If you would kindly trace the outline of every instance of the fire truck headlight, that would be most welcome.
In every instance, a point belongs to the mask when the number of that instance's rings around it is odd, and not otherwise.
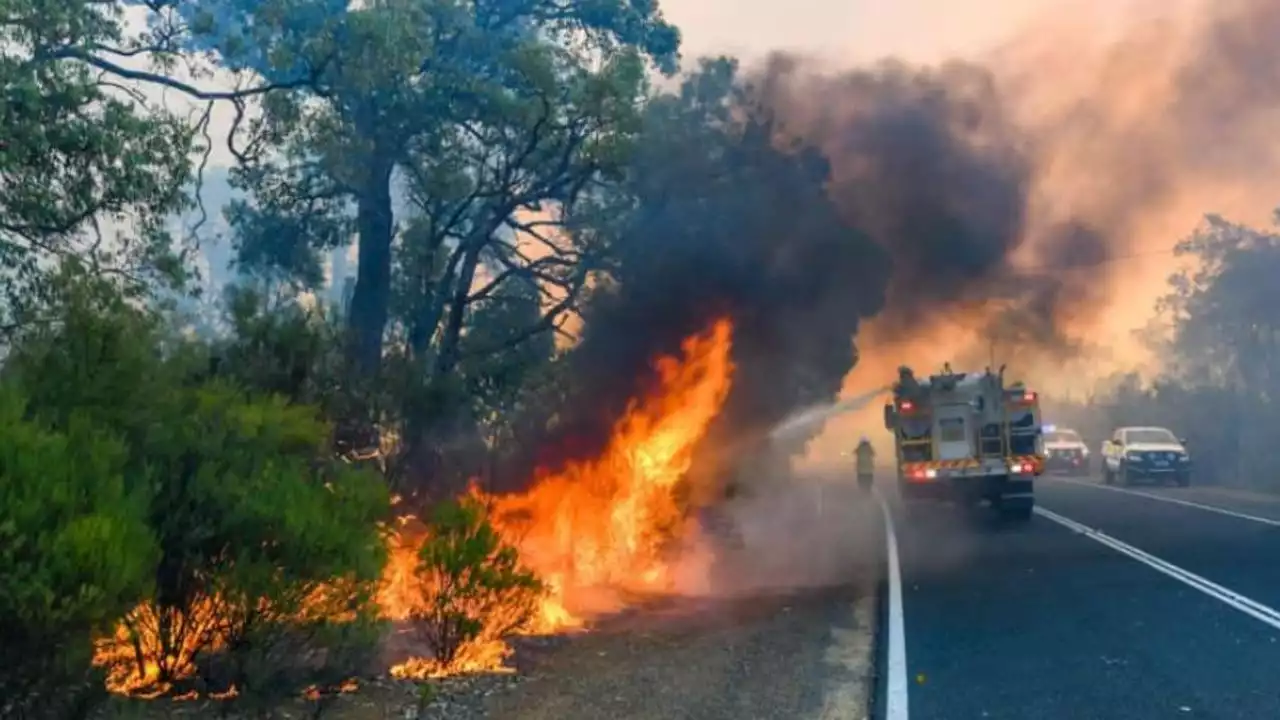
[[[933,479],[937,477],[937,469],[928,469],[925,473],[926,478]]]

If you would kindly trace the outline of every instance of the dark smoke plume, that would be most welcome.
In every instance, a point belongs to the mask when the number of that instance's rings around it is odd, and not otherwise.
[[[1059,357],[1077,349],[1081,331],[1110,301],[1107,263],[1153,234],[1143,224],[1223,178],[1254,177],[1277,166],[1270,144],[1280,98],[1280,4],[1261,0],[1226,0],[1198,19],[1190,34],[1159,25],[1122,37],[1067,86],[1068,70],[1081,70],[1068,42],[1055,44],[1053,62],[1019,62],[1016,41],[998,65],[959,61],[925,69],[894,61],[838,73],[826,73],[798,58],[776,55],[755,72],[729,81],[723,69],[707,71],[650,113],[649,135],[630,181],[639,205],[618,212],[610,243],[621,260],[614,283],[599,292],[587,308],[584,338],[573,357],[586,382],[566,432],[582,441],[579,452],[594,452],[655,354],[676,351],[680,340],[725,313],[737,323],[735,356],[740,369],[721,428],[722,440],[756,434],[802,406],[832,398],[858,357],[850,341],[867,318],[876,317],[877,340],[925,336],[946,318],[961,315],[979,332]],[[727,112],[716,103],[729,96]]]
[[[889,60],[874,68],[829,75],[810,73],[797,58],[774,56],[756,80],[762,102],[777,114],[788,131],[820,147],[835,168],[831,194],[847,222],[868,232],[893,257],[893,276],[882,327],[888,340],[915,334],[956,306],[1001,307],[990,330],[1001,335],[1016,327],[1021,341],[1059,350],[1071,347],[1071,339],[1056,325],[1061,309],[1088,301],[1093,287],[1086,276],[1057,270],[1098,263],[1106,259],[1108,243],[1079,218],[1032,236],[1028,219],[1035,170],[1032,140],[1017,127],[991,73],[985,67],[956,61],[937,68],[919,68]],[[1021,270],[1012,262],[1015,251],[1033,241],[1045,265]]]
[[[656,353],[676,353],[683,338],[705,329],[716,317],[729,316],[734,322],[735,381],[726,416],[733,434],[760,432],[799,403],[825,400],[838,390],[841,377],[855,361],[852,339],[862,318],[880,311],[889,272],[887,257],[865,233],[843,220],[825,190],[830,166],[814,149],[779,146],[776,128],[767,113],[734,120],[717,116],[728,109],[740,114],[746,109],[742,98],[731,106],[719,104],[729,86],[725,65],[714,65],[680,97],[658,102],[649,114],[649,138],[635,164],[630,189],[641,201],[619,230],[613,248],[619,260],[612,276],[616,283],[598,292],[586,306],[583,336],[572,357],[584,390],[574,409],[588,409],[569,430],[582,452],[595,452],[629,397],[644,388],[637,385]]]
[[[978,67],[956,64],[934,72],[889,62],[875,69],[831,76],[808,73],[797,59],[778,56],[736,88],[732,109],[739,131],[729,121],[714,131],[692,129],[707,118],[690,109],[690,93],[650,121],[663,124],[638,166],[634,189],[642,201],[614,245],[621,258],[615,284],[592,299],[575,359],[588,381],[582,406],[604,414],[584,419],[572,433],[595,451],[609,425],[600,419],[617,415],[655,353],[676,351],[681,339],[704,328],[716,315],[727,314],[735,321],[735,358],[739,368],[720,432],[732,438],[761,433],[799,407],[833,398],[856,358],[852,340],[862,320],[883,312],[908,333],[956,303],[1002,299],[1029,322],[1037,342],[1056,342],[1053,320],[1059,304],[1076,300],[1078,293],[1042,276],[1020,278],[1008,261],[1024,237],[1030,166],[1021,139],[1004,112],[990,78]],[[1060,257],[1098,257],[1102,246],[1092,234],[1075,228],[1061,235]]]

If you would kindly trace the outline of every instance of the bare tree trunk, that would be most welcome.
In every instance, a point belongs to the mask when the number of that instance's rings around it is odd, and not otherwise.
[[[484,246],[484,239],[469,238],[455,285],[450,307],[443,331],[433,374],[435,378],[440,378],[452,372],[456,367],[460,358],[459,342],[467,308],[467,302],[479,263],[480,253]]]
[[[394,232],[394,222],[390,191],[391,166],[387,164],[373,172],[358,202],[357,217],[358,241],[358,258],[357,277],[347,320],[351,345],[349,350],[356,366],[364,377],[375,376],[380,366],[383,336],[389,315],[391,271],[391,248]]]

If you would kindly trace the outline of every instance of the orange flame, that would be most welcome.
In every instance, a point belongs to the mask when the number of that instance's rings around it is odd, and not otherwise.
[[[730,356],[732,324],[722,319],[682,344],[682,359],[662,357],[655,362],[659,386],[650,396],[633,401],[614,426],[611,438],[599,459],[571,464],[556,474],[539,469],[533,487],[524,494],[483,497],[491,506],[491,521],[506,540],[519,548],[523,562],[541,578],[548,589],[527,632],[543,633],[581,627],[595,616],[623,608],[635,598],[671,592],[674,583],[673,566],[682,540],[690,540],[697,527],[690,524],[680,485],[694,462],[694,450],[721,408],[730,388],[733,368]],[[416,560],[416,544],[404,532],[396,541],[381,599],[392,617],[403,616],[414,602],[411,577]],[[466,649],[450,672],[499,668],[511,651],[501,638],[483,637]],[[412,660],[393,669],[395,675],[419,677],[443,673],[426,661]]]
[[[575,618],[610,609],[599,605],[602,600],[616,608],[624,599],[620,594],[666,592],[672,588],[671,564],[665,554],[672,542],[685,538],[687,509],[681,501],[678,485],[691,468],[695,448],[720,410],[729,391],[733,367],[730,359],[731,323],[721,319],[706,333],[688,339],[682,346],[684,361],[663,356],[655,363],[660,383],[654,395],[634,402],[614,427],[611,439],[601,457],[591,462],[573,464],[558,474],[540,473],[532,489],[523,495],[495,498],[495,518],[499,528],[519,544],[523,560],[539,574],[552,590],[540,616],[543,628],[552,629],[578,624]]]

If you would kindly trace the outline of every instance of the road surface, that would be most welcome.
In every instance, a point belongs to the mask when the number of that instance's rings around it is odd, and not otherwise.
[[[825,521],[810,496],[799,511],[772,500],[753,518],[737,577],[788,581],[782,570],[810,570],[823,564],[819,550],[844,543],[826,562],[827,586],[780,593],[745,592],[740,598],[691,598],[611,623],[534,663],[519,691],[493,698],[488,717],[516,720],[597,720],[604,718],[719,720],[862,720],[868,691],[875,689],[874,716],[888,720],[1033,720],[1280,719],[1280,538],[1280,498],[1206,488],[1106,488],[1094,480],[1043,479],[1038,490],[1039,512],[1027,526],[1003,528],[947,509],[908,518],[890,500],[882,507],[843,490],[827,498]],[[870,657],[867,551],[884,564],[877,658]],[[837,527],[838,541],[822,535]]]
[[[1211,489],[1107,489],[1094,480],[1045,480],[1038,487],[1039,512],[1027,527],[996,531],[968,526],[975,521],[944,512],[908,519],[895,511],[893,524],[900,562],[901,604],[888,603],[887,616],[900,622],[902,643],[895,648],[892,636],[882,634],[884,673],[876,710],[887,720],[1076,720],[1195,718],[1255,720],[1280,717],[1280,503],[1273,498]]]

